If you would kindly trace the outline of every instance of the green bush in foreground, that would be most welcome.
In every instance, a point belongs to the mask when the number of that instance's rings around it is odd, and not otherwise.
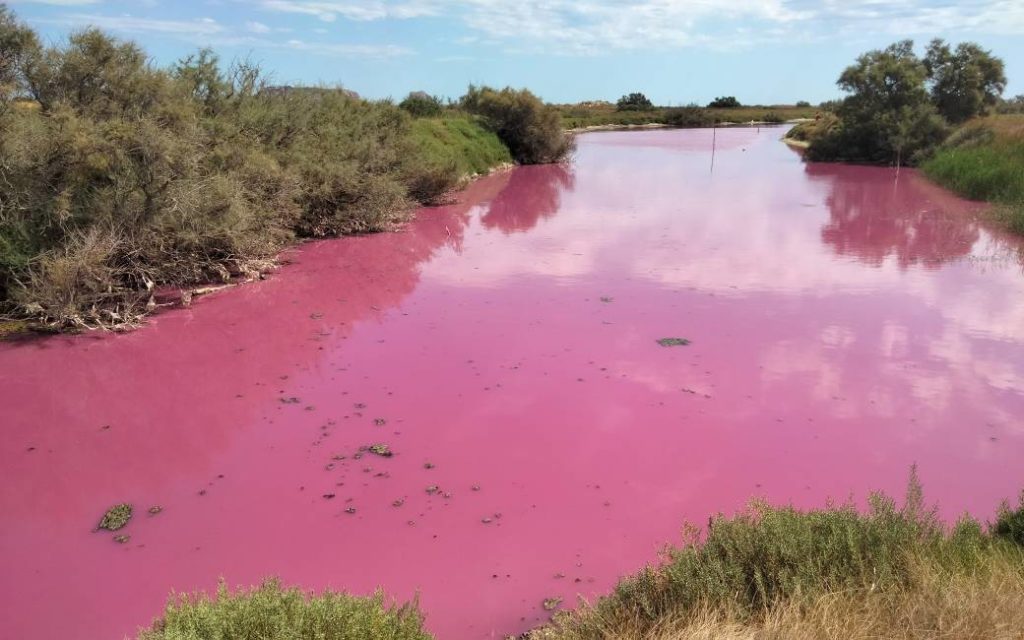
[[[541,638],[647,637],[668,622],[696,618],[709,612],[743,621],[771,617],[773,611],[830,594],[902,593],[916,589],[922,563],[941,576],[969,575],[987,566],[983,560],[999,556],[1024,573],[1024,555],[1019,545],[1024,527],[1024,500],[1017,511],[1003,510],[998,522],[987,533],[978,522],[965,517],[948,532],[937,519],[934,509],[925,508],[919,483],[912,474],[904,506],[898,508],[892,499],[877,493],[870,498],[868,511],[862,512],[850,503],[807,511],[756,503],[732,517],[714,516],[703,535],[695,528],[687,528],[683,547],[671,550],[665,564],[647,568],[621,582],[612,594],[579,611],[565,613],[536,635]]]
[[[295,588],[285,588],[276,580],[268,580],[256,588],[231,591],[222,583],[215,597],[211,598],[203,594],[173,596],[164,613],[149,629],[140,632],[137,640],[335,640],[428,640],[432,638],[423,628],[423,618],[416,603],[390,607],[380,593],[369,598],[328,591],[313,596]]]

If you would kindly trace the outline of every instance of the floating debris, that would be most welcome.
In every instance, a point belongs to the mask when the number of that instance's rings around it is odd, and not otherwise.
[[[283,397],[278,400],[283,404],[297,404],[302,401],[297,397],[291,396],[293,397]]]
[[[656,340],[658,344],[663,347],[684,346],[690,345],[691,341],[685,338],[671,337],[667,337]]]
[[[387,424],[387,420],[383,418],[375,418],[374,421],[375,426],[383,426]]]
[[[440,490],[438,486],[436,485],[431,485],[425,488],[426,493],[432,495],[438,493]]]
[[[356,509],[355,507],[350,507],[345,508],[345,513],[350,514],[355,514],[357,510]]]
[[[112,507],[106,511],[97,528],[111,531],[115,531],[124,527],[132,517],[133,509],[132,505],[127,503],[122,503]]]
[[[489,524],[493,521],[492,518],[488,517],[483,517],[482,519],[481,517],[481,522],[485,524]]]
[[[130,541],[130,535],[121,534],[120,535],[114,536],[113,540],[120,544],[124,544]]]
[[[318,320],[324,318],[324,314],[320,312],[315,312],[310,314],[310,319],[314,320]]]
[[[603,303],[609,303],[613,302],[614,298],[609,296],[601,296],[599,300]]]
[[[326,493],[321,496],[325,499],[332,499],[336,497],[336,494],[332,493]]]
[[[435,465],[434,464],[430,462],[427,462],[423,465],[425,469],[431,469],[435,468]]]
[[[475,484],[471,486],[471,490],[474,491],[480,491],[481,489],[482,488],[478,485],[475,485]]]
[[[383,457],[391,457],[394,455],[387,444],[375,444],[368,447],[368,451],[376,455]]]
[[[544,610],[549,611],[553,611],[557,609],[562,602],[562,598],[559,597],[545,598],[542,603]]]
[[[162,506],[156,505],[154,505],[148,509],[148,513],[152,515],[155,515],[161,513],[163,509]]]
[[[404,499],[397,499],[392,502],[392,506],[395,507],[400,507],[404,505]]]

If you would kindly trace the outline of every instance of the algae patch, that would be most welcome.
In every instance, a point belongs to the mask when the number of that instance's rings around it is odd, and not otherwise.
[[[124,527],[132,517],[133,509],[132,505],[126,503],[122,503],[109,508],[102,518],[97,529],[104,529],[110,531],[116,531]]]
[[[690,340],[685,338],[671,337],[667,337],[656,340],[658,344],[663,347],[683,346],[687,346],[691,344]]]

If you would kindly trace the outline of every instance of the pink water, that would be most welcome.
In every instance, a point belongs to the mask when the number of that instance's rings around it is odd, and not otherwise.
[[[0,346],[0,515],[0,638],[122,638],[157,616],[169,592],[255,582],[270,574],[309,588],[335,587],[366,594],[379,586],[402,600],[418,593],[431,630],[444,640],[504,637],[544,620],[543,598],[600,595],[675,539],[684,520],[703,523],[711,513],[735,510],[754,494],[807,507],[880,488],[899,495],[912,463],[947,518],[969,511],[983,518],[1024,486],[1024,288],[1021,245],[979,222],[980,206],[954,198],[909,171],[803,164],[771,128],[720,130],[711,172],[711,130],[604,133],[584,135],[573,167],[527,167],[480,181],[450,207],[423,211],[404,232],[307,244],[271,279],[207,297],[132,334],[62,337]],[[136,506],[126,545],[93,530],[106,507],[126,500]],[[395,457],[351,456],[374,442],[389,444]],[[664,348],[655,339],[685,336],[692,346]]]

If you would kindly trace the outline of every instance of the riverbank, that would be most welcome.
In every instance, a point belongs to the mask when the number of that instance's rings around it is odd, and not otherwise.
[[[784,105],[725,108],[711,108],[691,106],[677,107],[660,107],[642,110],[618,110],[614,105],[602,103],[598,104],[557,105],[565,129],[573,131],[585,131],[636,128],[658,126],[696,127],[705,126],[724,126],[730,124],[780,124],[814,117],[819,111],[815,108]]]
[[[923,163],[922,170],[933,181],[965,197],[993,203],[992,217],[1013,232],[1024,235],[1024,114],[991,116],[971,121],[954,132],[932,157]]]
[[[201,50],[166,68],[156,68],[140,45],[91,29],[72,34],[67,41],[45,46],[37,34],[0,5],[0,21],[9,47],[0,107],[0,319],[27,321],[35,328],[56,331],[131,328],[161,304],[161,295],[179,290],[184,303],[199,290],[262,277],[275,266],[278,253],[300,240],[387,231],[407,222],[415,206],[443,204],[469,178],[509,164],[559,163],[572,149],[571,138],[560,129],[558,114],[527,90],[470,88],[464,97],[424,118],[387,100],[367,101],[340,87],[273,87],[259,68],[246,62],[224,65],[212,50]]]
[[[976,118],[954,129],[942,144],[928,154],[920,166],[922,173],[937,184],[967,198],[992,203],[991,218],[1014,233],[1024,234],[1024,114],[1003,114]],[[782,140],[795,148],[806,149],[818,138],[825,135],[837,125],[838,121],[832,114],[800,124],[789,130]]]

